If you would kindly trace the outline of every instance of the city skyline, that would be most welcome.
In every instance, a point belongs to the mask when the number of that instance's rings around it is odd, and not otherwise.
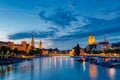
[[[70,49],[76,45],[78,43],[79,43],[81,47],[86,47],[88,43],[88,36],[92,34],[94,34],[97,41],[104,41],[104,36],[106,35],[107,36],[107,40],[111,43],[120,41],[120,31],[119,33],[120,25],[119,23],[120,19],[120,1],[118,0],[105,0],[107,1],[101,0],[91,0],[91,2],[88,1],[90,0],[68,0],[64,1],[58,0],[44,0],[46,1],[38,0],[19,0],[21,1],[15,0],[0,0],[0,29],[0,41],[15,41],[13,42],[20,43],[24,40],[30,43],[31,41],[32,33],[34,33],[36,45],[39,44],[40,40],[42,40],[44,49],[45,48],[56,48],[56,47],[60,49]]]

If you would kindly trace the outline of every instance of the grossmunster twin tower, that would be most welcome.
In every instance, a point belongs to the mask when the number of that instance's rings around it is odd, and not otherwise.
[[[28,53],[31,49],[35,50],[36,49],[35,46],[34,35],[32,35],[32,39],[31,44],[26,42],[27,41],[22,41],[21,44],[14,44],[14,42],[8,41],[10,42],[6,42],[0,41],[0,47],[5,46],[5,47],[9,47],[10,49],[14,50],[15,48],[19,50],[22,50]],[[42,49],[42,42],[40,41],[39,45],[39,49]]]

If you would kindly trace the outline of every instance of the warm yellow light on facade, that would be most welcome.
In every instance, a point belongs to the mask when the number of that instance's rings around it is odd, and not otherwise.
[[[90,35],[88,39],[88,44],[91,45],[95,44],[96,42],[94,35]]]

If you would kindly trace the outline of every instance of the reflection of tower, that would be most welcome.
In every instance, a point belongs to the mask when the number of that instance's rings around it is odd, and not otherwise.
[[[88,43],[89,45],[93,45],[97,43],[96,42],[94,35],[90,35],[88,39]]]
[[[91,79],[92,80],[96,80],[97,76],[98,73],[97,68],[95,65],[91,64],[89,68],[89,72]]]
[[[115,68],[110,68],[109,70],[108,68],[108,73],[110,78],[112,79],[110,80],[115,80],[115,76],[116,70]]]
[[[35,44],[34,39],[34,35],[32,33],[32,37],[31,46],[33,49]]]
[[[41,50],[42,48],[42,42],[40,40],[39,47]]]
[[[83,67],[84,72],[86,69],[86,62],[84,60],[82,63]]]

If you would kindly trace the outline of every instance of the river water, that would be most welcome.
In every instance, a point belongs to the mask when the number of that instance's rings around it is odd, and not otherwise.
[[[51,57],[37,58],[32,61],[25,61],[21,63],[14,64],[6,66],[0,66],[0,80],[120,80],[120,69],[111,68],[107,68],[102,66],[98,66],[93,64],[91,64],[88,62],[78,62],[73,59],[74,58],[67,57],[57,56],[55,57]]]

